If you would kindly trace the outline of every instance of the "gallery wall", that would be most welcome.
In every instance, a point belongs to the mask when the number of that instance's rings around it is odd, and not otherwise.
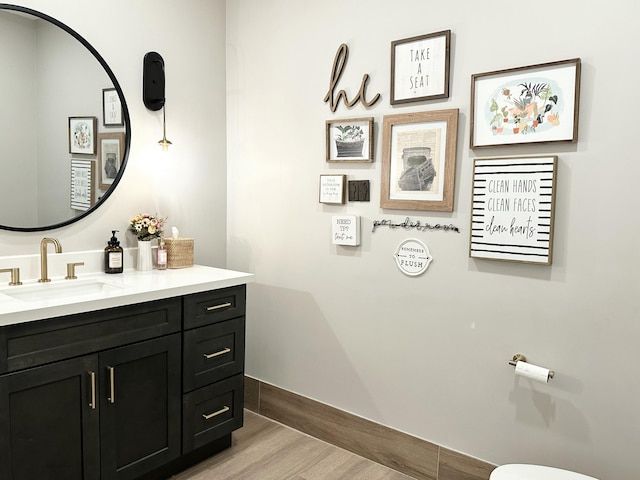
[[[228,267],[257,274],[248,292],[247,375],[452,449],[497,464],[519,462],[550,464],[610,480],[626,480],[639,476],[634,445],[640,418],[636,404],[640,395],[638,278],[634,267],[640,260],[637,179],[640,174],[632,115],[622,113],[632,96],[626,85],[640,73],[631,49],[640,39],[633,22],[637,8],[633,2],[617,0],[593,11],[574,0],[534,8],[420,0],[345,2],[235,0],[227,2]],[[474,157],[549,155],[558,157],[553,260],[550,266],[468,258]],[[469,149],[471,74],[570,59],[581,58],[578,142]],[[380,209],[383,118],[388,115],[459,108],[454,204],[453,212]],[[448,29],[452,31],[450,96],[445,99],[390,106],[390,42]],[[336,164],[325,162],[325,121],[372,116],[375,122],[374,163]],[[342,102],[333,114],[325,101],[336,49],[344,42],[350,51],[339,85],[351,100],[359,91],[363,74],[368,74],[367,99],[380,92],[382,100],[367,109],[361,102],[349,109]],[[370,180],[371,201],[331,205],[318,203],[319,175],[346,173],[348,180]],[[402,274],[392,256],[402,241],[415,237],[427,245],[434,259],[425,273],[415,278]],[[358,248],[332,245],[331,217],[344,214],[361,216],[362,238]],[[547,385],[516,376],[508,362],[515,353],[524,353],[531,362],[557,371]],[[374,220],[404,221],[408,217],[413,221],[455,225],[461,232],[372,229]]]

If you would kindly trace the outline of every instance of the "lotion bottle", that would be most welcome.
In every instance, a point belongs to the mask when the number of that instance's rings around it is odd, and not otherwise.
[[[164,240],[161,236],[158,241],[157,256],[157,270],[167,270],[167,252]]]
[[[123,249],[115,235],[117,230],[112,231],[112,236],[104,250],[104,259],[105,273],[123,273]]]

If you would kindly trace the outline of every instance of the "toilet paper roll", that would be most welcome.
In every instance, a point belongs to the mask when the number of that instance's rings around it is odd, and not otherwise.
[[[550,373],[549,369],[538,366],[522,361],[517,361],[515,367],[515,371],[516,375],[522,376],[543,383],[547,383],[550,377]]]

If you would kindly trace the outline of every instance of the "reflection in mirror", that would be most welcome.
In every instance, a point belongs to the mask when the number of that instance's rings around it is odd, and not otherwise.
[[[94,211],[114,190],[125,168],[130,138],[128,110],[120,87],[110,69],[99,54],[79,35],[55,19],[22,7],[0,4],[0,98],[0,228],[21,231],[35,231],[56,228],[74,222]]]

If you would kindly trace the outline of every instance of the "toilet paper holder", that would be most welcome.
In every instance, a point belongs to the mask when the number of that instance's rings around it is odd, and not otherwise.
[[[513,356],[511,361],[507,362],[511,365],[515,367],[518,361],[519,362],[527,362],[526,356],[518,353]],[[554,378],[555,374],[555,372],[550,370],[549,371],[549,378]]]

